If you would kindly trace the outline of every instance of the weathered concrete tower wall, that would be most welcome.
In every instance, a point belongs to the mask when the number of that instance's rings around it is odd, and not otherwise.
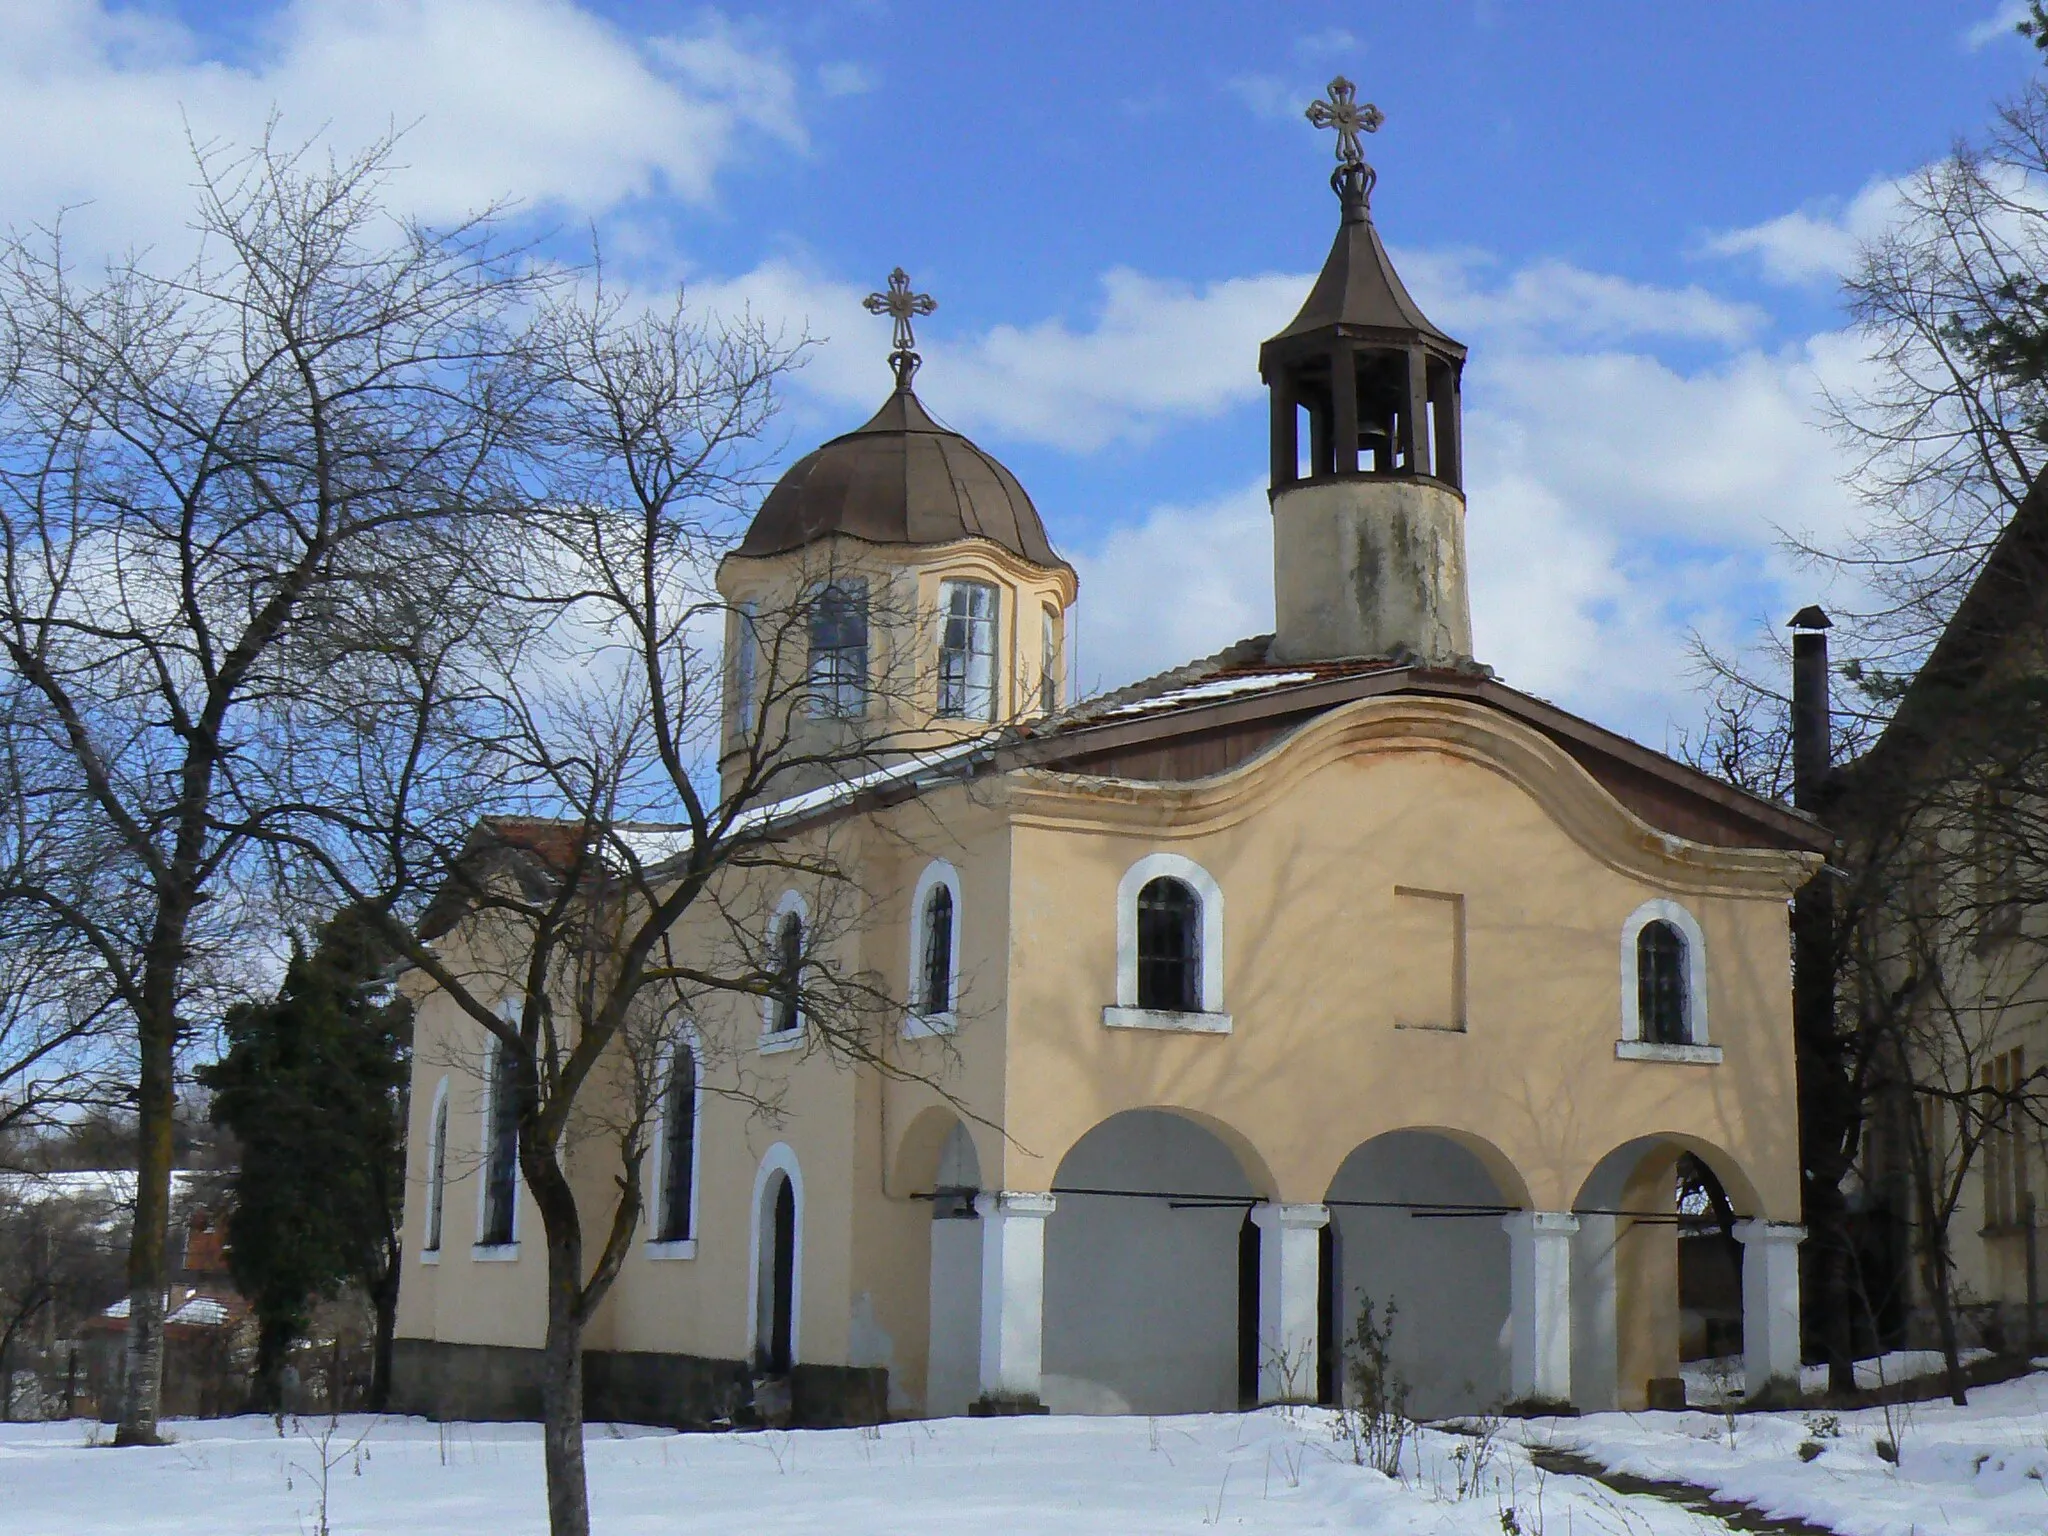
[[[1282,661],[1394,655],[1404,651],[1424,660],[1447,663],[1472,654],[1465,539],[1465,504],[1460,493],[1434,480],[1348,478],[1321,483],[1294,483],[1273,492],[1276,633],[1271,654]]]

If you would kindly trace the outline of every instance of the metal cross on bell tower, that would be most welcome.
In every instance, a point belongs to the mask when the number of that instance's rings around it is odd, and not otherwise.
[[[888,359],[895,370],[898,389],[908,389],[921,360],[915,350],[912,317],[932,314],[936,308],[936,300],[928,294],[912,293],[908,274],[899,266],[889,275],[887,291],[871,293],[862,301],[867,311],[877,315],[888,314],[893,320],[893,349]]]
[[[1304,114],[1315,127],[1337,130],[1336,157],[1339,163],[1330,181],[1341,198],[1354,189],[1362,201],[1368,200],[1377,175],[1363,157],[1360,133],[1376,133],[1386,118],[1374,103],[1357,104],[1353,83],[1341,75],[1332,79],[1327,88],[1328,99],[1314,101]]]

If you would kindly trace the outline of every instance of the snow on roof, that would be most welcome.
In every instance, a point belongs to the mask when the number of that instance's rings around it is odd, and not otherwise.
[[[1166,710],[1234,695],[1269,691],[1315,680],[1323,674],[1312,670],[1245,673],[1220,677],[1116,705],[1095,716],[1098,721]]]
[[[230,1309],[218,1299],[202,1295],[193,1297],[175,1310],[166,1319],[166,1323],[204,1326],[222,1326],[230,1320]]]
[[[911,753],[904,760],[744,810],[734,820],[731,831],[737,834],[755,832],[776,823],[802,817],[851,801],[871,790],[936,774],[960,764],[999,739],[1003,732],[993,731],[941,749]],[[617,836],[644,864],[659,864],[688,853],[693,835],[688,827],[631,826],[618,829]]]

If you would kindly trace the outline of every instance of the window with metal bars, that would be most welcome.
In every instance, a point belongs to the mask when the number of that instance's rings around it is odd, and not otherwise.
[[[985,720],[994,717],[996,698],[995,676],[997,588],[981,582],[947,581],[941,585],[941,625],[939,671],[938,713],[941,717]]]
[[[800,996],[803,943],[803,924],[801,916],[793,912],[784,916],[777,931],[776,948],[776,978],[773,999],[772,1033],[783,1034],[796,1030],[800,1021]]]
[[[430,1139],[427,1219],[424,1252],[437,1252],[441,1249],[445,1198],[447,1136],[449,1121],[449,1108],[444,1087],[443,1095],[436,1106]]]
[[[489,1097],[484,1219],[480,1242],[483,1246],[505,1245],[514,1241],[516,1189],[518,1116],[515,1058],[501,1042],[494,1048]]]
[[[1642,1041],[1653,1044],[1676,1045],[1690,1044],[1686,942],[1676,925],[1660,919],[1646,923],[1637,935],[1638,1016]]]
[[[953,932],[955,916],[953,896],[949,887],[942,883],[933,887],[926,901],[923,923],[923,942],[920,1010],[928,1015],[941,1015],[950,1011],[953,1004]]]
[[[1146,883],[1139,891],[1137,917],[1137,1006],[1144,1010],[1196,1013],[1202,1011],[1200,938],[1202,913],[1200,899],[1192,887],[1178,879],[1162,875]]]
[[[656,1240],[669,1242],[694,1238],[692,1215],[695,1175],[697,1095],[697,1065],[694,1053],[687,1043],[679,1043],[675,1049],[662,1104],[663,1161],[662,1166],[662,1205]]]

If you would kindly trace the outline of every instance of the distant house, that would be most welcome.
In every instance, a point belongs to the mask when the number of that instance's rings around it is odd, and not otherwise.
[[[188,1216],[179,1259],[166,1295],[165,1348],[162,1411],[166,1416],[216,1416],[239,1411],[246,1395],[246,1368],[255,1343],[251,1307],[235,1287],[225,1257],[226,1223],[201,1206]],[[130,1299],[123,1296],[80,1327],[87,1387],[97,1402],[102,1419],[118,1414],[124,1366]]]

